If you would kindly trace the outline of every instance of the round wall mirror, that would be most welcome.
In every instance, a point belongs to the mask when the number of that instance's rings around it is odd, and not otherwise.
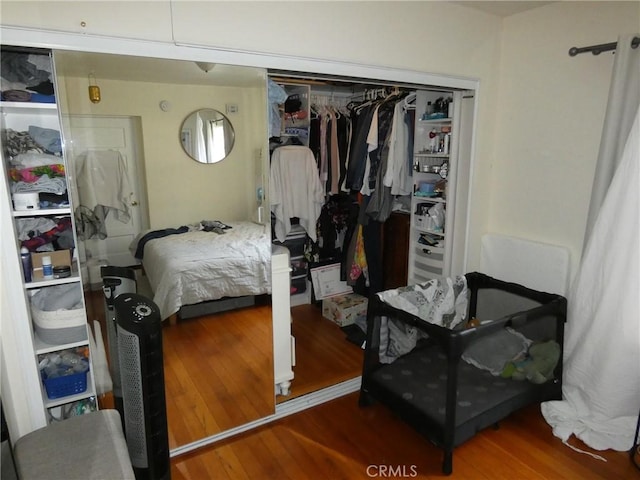
[[[214,109],[200,109],[189,114],[183,122],[180,131],[181,144],[185,152],[193,159],[201,163],[215,163],[224,159],[232,150],[235,139],[234,129],[228,118],[220,112]]]

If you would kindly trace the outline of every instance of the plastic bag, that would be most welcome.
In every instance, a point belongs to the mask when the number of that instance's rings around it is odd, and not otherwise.
[[[445,211],[443,203],[438,203],[432,207],[428,211],[429,216],[431,219],[432,230],[442,231],[444,229],[445,215]]]

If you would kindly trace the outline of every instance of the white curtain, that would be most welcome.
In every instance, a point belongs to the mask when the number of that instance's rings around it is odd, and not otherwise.
[[[594,179],[586,227],[584,245],[586,245],[599,211],[619,162],[637,109],[640,104],[640,51],[640,47],[632,48],[631,43],[635,35],[623,35],[618,38],[613,71],[603,129]]]
[[[617,128],[626,130],[627,136],[613,165],[607,167],[599,165],[597,175],[611,171],[611,181],[598,186],[605,191],[583,253],[582,262],[568,298],[568,313],[564,349],[563,400],[542,403],[542,412],[546,420],[553,428],[553,433],[567,443],[572,434],[596,450],[611,449],[625,451],[631,448],[640,409],[640,204],[639,196],[640,182],[640,115],[638,85],[627,84],[630,99],[616,99],[611,100],[626,112],[632,104],[634,109],[630,125]],[[640,51],[632,51],[636,71],[638,75]],[[616,65],[625,59],[616,50]],[[602,141],[608,145],[611,139],[607,138]],[[615,66],[616,73],[623,67]],[[613,130],[606,126],[605,133]]]
[[[196,140],[196,158],[202,162],[206,162],[207,156],[207,145],[206,140],[207,136],[207,131],[205,122],[199,111],[196,116],[196,126],[195,130]]]

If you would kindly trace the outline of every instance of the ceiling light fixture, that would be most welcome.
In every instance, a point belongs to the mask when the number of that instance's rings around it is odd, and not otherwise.
[[[204,72],[207,73],[214,68],[216,64],[215,63],[201,62],[195,62],[198,67]]]
[[[89,79],[89,83],[88,92],[89,98],[92,103],[99,103],[101,100],[101,94],[99,86],[97,86],[95,76],[93,72],[91,72],[88,77]]]

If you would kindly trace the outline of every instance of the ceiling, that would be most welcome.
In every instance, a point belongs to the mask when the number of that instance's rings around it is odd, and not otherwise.
[[[501,17],[507,17],[519,13],[546,5],[555,2],[551,1],[456,1],[455,3]]]

